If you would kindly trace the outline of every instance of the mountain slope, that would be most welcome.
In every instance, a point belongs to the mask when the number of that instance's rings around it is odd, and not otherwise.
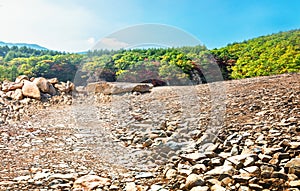
[[[25,46],[29,48],[40,50],[49,50],[46,48],[36,44],[20,43],[8,43],[0,41],[0,46],[4,46],[13,47],[11,46],[23,47]]]
[[[211,51],[215,56],[218,62],[226,65],[229,69],[231,73],[231,78],[237,79],[238,78],[245,78],[257,76],[263,76],[286,73],[300,72],[300,29],[295,30],[287,31],[251,39],[240,43],[234,43],[227,46],[219,49],[215,49]]]

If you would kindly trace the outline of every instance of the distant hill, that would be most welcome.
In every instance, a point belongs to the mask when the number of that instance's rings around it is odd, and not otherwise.
[[[238,43],[234,43],[230,44],[225,47],[218,49],[211,50],[217,61],[223,68],[227,69],[226,73],[233,79],[254,77],[257,76],[265,76],[286,73],[291,73],[300,72],[300,29],[292,30],[259,37],[251,39]]]
[[[38,50],[49,50],[46,48],[36,44],[20,43],[8,43],[1,41],[0,42],[0,46],[6,46],[11,47],[16,46],[20,48],[21,47],[27,46],[26,47]]]

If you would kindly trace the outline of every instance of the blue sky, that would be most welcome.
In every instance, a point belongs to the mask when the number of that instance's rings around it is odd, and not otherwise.
[[[25,0],[0,0],[0,21],[1,25],[0,36],[0,41],[9,42],[18,42],[35,43],[54,50],[73,51],[82,51],[91,48],[98,41],[115,32],[134,25],[147,23],[164,24],[176,27],[192,35],[198,39],[209,48],[222,47],[229,43],[242,41],[250,38],[288,30],[300,28],[300,0],[294,0],[179,0]]]

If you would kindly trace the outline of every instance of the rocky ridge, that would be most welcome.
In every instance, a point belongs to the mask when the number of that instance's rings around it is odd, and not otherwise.
[[[140,190],[296,190],[300,188],[300,132],[300,74],[288,74],[283,75],[214,83],[189,87],[163,87],[153,88],[149,94],[125,93],[121,95],[110,95],[96,94],[91,96],[77,95],[71,106],[52,106],[37,110],[28,117],[22,115],[11,119],[11,123],[2,123],[0,130],[0,152],[3,157],[0,170],[0,190]],[[1,115],[5,110],[3,104],[12,107],[21,101],[10,101],[2,97]],[[25,107],[14,111],[16,113],[31,109]]]

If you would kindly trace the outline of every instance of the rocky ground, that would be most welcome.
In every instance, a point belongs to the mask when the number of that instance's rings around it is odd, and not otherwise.
[[[0,98],[1,117],[0,122],[0,190],[125,190],[129,191],[142,190],[162,191],[169,190],[217,191],[222,190],[300,190],[300,74],[284,75],[223,82],[187,87],[154,87],[149,94],[127,93],[120,95],[72,95],[53,96],[48,102],[26,99],[15,101]]]

